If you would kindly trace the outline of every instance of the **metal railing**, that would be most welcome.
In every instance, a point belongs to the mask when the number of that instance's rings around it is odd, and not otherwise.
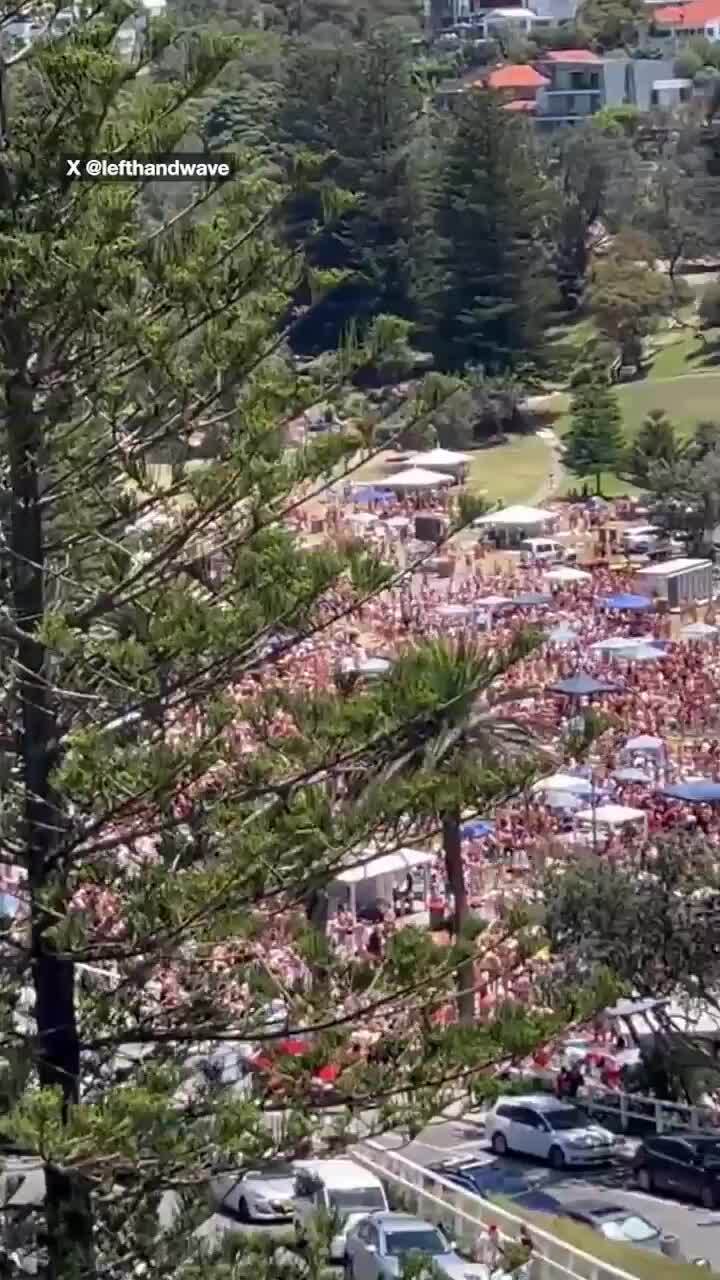
[[[641,1137],[642,1130],[668,1134],[679,1129],[697,1132],[715,1132],[720,1134],[720,1111],[707,1107],[668,1102],[637,1094],[624,1093],[586,1082],[578,1095],[578,1102],[593,1114],[616,1117],[622,1133],[627,1133],[634,1128]]]
[[[384,1181],[405,1200],[413,1210],[434,1223],[443,1225],[465,1250],[472,1253],[480,1237],[486,1235],[489,1225],[495,1224],[503,1241],[517,1240],[526,1222],[496,1205],[488,1203],[431,1171],[373,1141],[355,1146],[349,1154]],[[637,1280],[628,1273],[613,1267],[532,1226],[533,1252],[530,1280]]]

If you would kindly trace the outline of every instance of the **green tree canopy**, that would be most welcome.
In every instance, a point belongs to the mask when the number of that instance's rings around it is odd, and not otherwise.
[[[623,448],[622,421],[616,394],[601,371],[589,371],[574,390],[570,413],[570,427],[564,438],[563,465],[580,477],[594,476],[598,495],[601,490],[602,472],[615,470],[621,458]]]
[[[440,316],[434,345],[441,365],[454,370],[469,364],[480,366],[490,373],[503,371],[538,354],[553,294],[543,232],[553,199],[541,174],[533,139],[524,124],[507,112],[492,92],[477,91],[462,100],[456,115],[445,168],[439,207],[439,226],[443,244],[444,289],[438,308]]]

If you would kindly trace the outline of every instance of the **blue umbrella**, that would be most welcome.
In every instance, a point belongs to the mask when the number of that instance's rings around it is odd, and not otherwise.
[[[691,782],[668,785],[661,789],[661,794],[669,798],[677,799],[690,804],[720,804],[720,783],[709,779]]]
[[[353,501],[359,503],[384,502],[394,501],[394,494],[387,490],[370,486],[353,491],[352,496]]]
[[[630,611],[644,611],[653,607],[653,601],[648,597],[640,595],[630,594],[619,594],[608,597],[602,598],[597,602],[606,609],[621,611],[625,610]]]
[[[461,826],[461,834],[464,839],[478,839],[494,833],[495,829],[495,822],[486,820],[473,820],[466,823]]]
[[[569,697],[585,697],[599,694],[619,692],[621,686],[604,680],[600,680],[584,673],[580,673],[548,687],[547,692],[558,694]]]

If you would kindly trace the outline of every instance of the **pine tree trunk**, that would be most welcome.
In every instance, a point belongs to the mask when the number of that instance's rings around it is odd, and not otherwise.
[[[41,1088],[60,1087],[66,1114],[79,1095],[80,1051],[75,1012],[73,964],[59,956],[44,936],[50,920],[41,905],[41,895],[60,868],[53,866],[62,832],[63,816],[51,789],[50,776],[57,761],[58,735],[45,648],[37,636],[45,611],[45,573],[42,514],[38,468],[42,447],[42,432],[34,406],[34,394],[27,370],[28,353],[11,319],[4,329],[11,370],[6,382],[6,418],[11,494],[10,544],[14,621],[26,636],[17,645],[21,723],[20,746],[25,794],[24,831],[30,900],[32,965],[36,1000],[38,1074]],[[84,1188],[62,1172],[46,1167],[46,1219],[49,1257],[48,1280],[88,1279],[93,1273],[92,1226],[89,1196]]]
[[[442,833],[446,872],[454,900],[453,931],[456,940],[460,938],[470,914],[462,854],[461,828],[460,814],[446,814],[442,821]],[[474,983],[474,962],[470,960],[460,964],[457,971],[458,1005],[461,1022],[468,1025],[474,1023],[475,1014]]]

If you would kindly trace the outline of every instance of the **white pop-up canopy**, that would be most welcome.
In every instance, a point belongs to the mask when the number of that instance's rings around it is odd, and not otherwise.
[[[414,455],[410,460],[411,466],[425,468],[455,469],[467,465],[470,460],[470,455],[463,453],[439,448]]]
[[[573,775],[558,773],[537,781],[531,788],[533,792],[546,792],[557,791],[586,796],[592,794],[593,788],[592,782],[585,778]]]
[[[408,872],[417,867],[425,868],[426,879],[429,874],[429,868],[436,856],[430,852],[408,848],[402,848],[396,852],[372,858],[363,864],[338,873],[335,877],[335,881],[348,886],[350,893],[350,903],[353,914],[356,914],[358,885],[365,885],[370,881],[376,881],[377,897],[390,897],[393,885],[397,880],[398,875]]]
[[[544,575],[545,579],[552,583],[575,583],[591,580],[592,575],[587,572],[571,566],[562,566],[548,571]]]
[[[493,512],[481,517],[473,522],[475,526],[515,527],[524,529],[542,525],[554,519],[553,513],[544,509],[519,505],[515,505]]]
[[[578,821],[598,824],[610,827],[617,827],[636,822],[646,823],[647,817],[646,811],[612,803],[597,806],[595,809],[587,808],[579,811],[575,816]]]
[[[421,489],[456,484],[456,478],[452,475],[436,472],[416,466],[411,467],[384,480],[384,486],[393,489]]]

